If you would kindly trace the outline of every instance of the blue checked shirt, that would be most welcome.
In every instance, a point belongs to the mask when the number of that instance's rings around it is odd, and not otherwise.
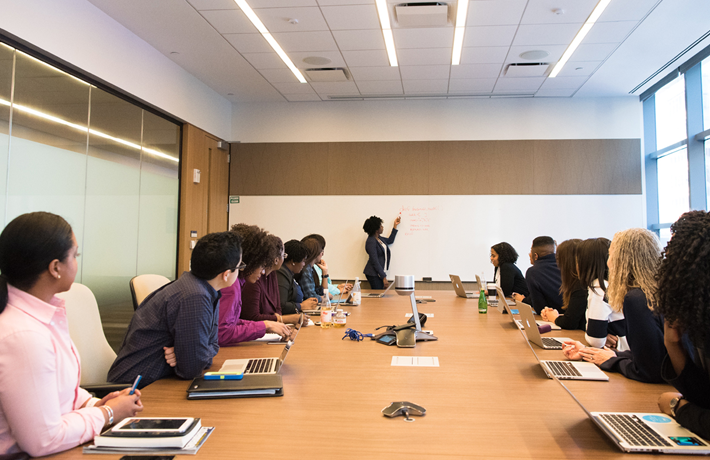
[[[305,266],[301,273],[301,277],[299,283],[302,289],[303,293],[304,299],[312,298],[314,297],[318,299],[318,302],[321,302],[321,297],[316,293],[316,289],[315,282],[313,276],[313,267]]]
[[[222,295],[206,282],[186,271],[180,278],[148,296],[139,307],[133,316],[119,353],[108,374],[108,381],[118,383],[132,383],[137,375],[142,374],[141,388],[159,379],[175,375],[184,379],[191,379],[200,375],[203,370],[211,366],[213,358],[219,349],[218,338],[219,299]],[[165,360],[163,347],[174,347],[177,363],[175,368],[170,367]]]

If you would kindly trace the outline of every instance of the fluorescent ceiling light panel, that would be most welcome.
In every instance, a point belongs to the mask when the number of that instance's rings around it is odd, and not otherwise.
[[[469,0],[458,0],[456,22],[452,58],[452,65],[459,65],[460,61],[464,36],[468,4]]]
[[[600,0],[599,2],[587,20],[555,66],[549,76],[551,78],[555,78],[580,44],[586,36],[605,9],[612,0]]]
[[[390,66],[398,66],[392,31],[388,11],[387,0],[376,0],[377,8],[382,30],[388,56],[390,62]]]
[[[260,20],[245,0],[234,0],[235,2],[245,14],[252,23],[262,35],[277,54],[301,83],[306,83],[306,80],[302,74],[293,63]]]

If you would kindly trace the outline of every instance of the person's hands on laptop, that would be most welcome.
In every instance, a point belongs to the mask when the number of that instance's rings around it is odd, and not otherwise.
[[[310,299],[305,299],[301,304],[301,309],[304,310],[312,310],[316,309],[318,305],[318,301],[317,298],[308,298]]]
[[[291,331],[287,324],[282,323],[273,321],[263,321],[266,327],[266,333],[274,333],[280,335],[283,340],[287,339],[290,335]],[[285,317],[283,317],[285,322]]]

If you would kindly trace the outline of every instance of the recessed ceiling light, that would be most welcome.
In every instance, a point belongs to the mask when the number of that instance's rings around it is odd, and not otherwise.
[[[455,30],[452,57],[452,65],[459,65],[460,61],[464,36],[468,4],[468,0],[458,0]]]
[[[303,59],[301,60],[305,63],[312,65],[326,65],[332,62],[331,59],[325,57],[317,56],[310,56]]]
[[[549,56],[549,52],[542,50],[532,50],[521,53],[519,56],[523,59],[530,60],[539,60]]]
[[[376,0],[376,5],[387,52],[390,64],[390,66],[394,67],[398,65],[394,43],[393,35],[390,22],[387,0]]]

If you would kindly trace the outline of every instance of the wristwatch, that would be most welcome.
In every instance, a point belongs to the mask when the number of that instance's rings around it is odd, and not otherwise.
[[[325,279],[329,278],[329,274],[325,274],[321,277],[324,279]]]
[[[675,419],[676,415],[676,411],[679,405],[680,401],[684,399],[683,396],[679,396],[672,399],[671,398],[670,405],[670,410],[671,414]]]

